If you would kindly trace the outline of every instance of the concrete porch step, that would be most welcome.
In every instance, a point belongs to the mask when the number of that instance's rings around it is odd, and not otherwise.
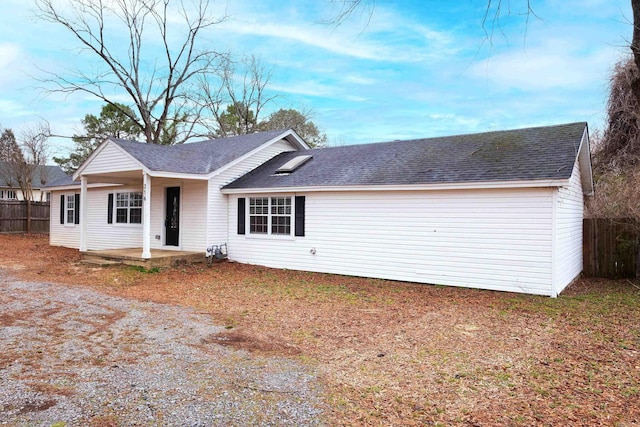
[[[196,263],[200,263],[205,261],[204,253],[200,252],[196,252],[155,250],[151,251],[151,258],[145,259],[141,257],[142,250],[138,248],[81,252],[82,258],[82,262],[93,265],[109,266],[114,265],[130,265],[142,267],[148,269],[159,267],[176,267]]]
[[[105,267],[118,265],[122,265],[124,263],[116,260],[106,259],[94,258],[96,257],[92,258],[86,258],[81,260],[80,263],[95,266]]]

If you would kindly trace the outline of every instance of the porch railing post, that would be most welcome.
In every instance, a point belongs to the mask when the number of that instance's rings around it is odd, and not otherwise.
[[[81,176],[80,206],[76,206],[75,208],[80,210],[80,242],[79,249],[81,253],[87,250],[86,240],[87,230],[86,218],[87,218],[87,176]]]
[[[145,172],[143,172],[143,210],[142,208],[143,216],[143,247],[142,258],[148,259],[151,258],[150,246],[151,234],[151,177]]]

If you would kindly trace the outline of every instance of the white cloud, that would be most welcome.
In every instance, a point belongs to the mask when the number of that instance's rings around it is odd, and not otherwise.
[[[427,114],[427,118],[434,124],[445,124],[449,128],[454,127],[458,127],[466,129],[474,129],[479,127],[482,123],[482,121],[476,117],[475,118],[471,118],[449,113],[445,114],[439,114]]]
[[[375,79],[358,74],[349,74],[345,76],[344,75],[343,79],[345,83],[351,84],[368,86],[369,85],[373,85],[377,83],[377,80]]]
[[[12,88],[15,84],[15,82],[23,78],[23,51],[19,45],[12,43],[0,43],[0,88]]]
[[[15,44],[11,43],[0,43],[0,69],[4,69],[10,67],[16,62],[20,55],[21,50],[19,46]]]
[[[361,28],[357,25],[345,25],[337,27],[322,25],[304,18],[293,12],[291,16],[264,14],[252,16],[251,8],[242,11],[221,24],[219,28],[227,35],[232,34],[278,39],[291,43],[319,49],[335,54],[359,59],[391,62],[396,63],[413,63],[436,58],[444,54],[450,54],[454,51],[451,37],[447,33],[434,30],[376,4],[375,12],[366,26]],[[282,49],[288,48],[281,45]]]
[[[486,81],[491,88],[524,90],[528,91],[558,89],[579,89],[601,82],[606,71],[616,60],[616,49],[609,47],[603,47],[585,52],[575,45],[559,40],[547,40],[544,45],[524,51],[516,50],[493,56],[484,61],[474,63],[469,70],[469,76]]]
[[[26,106],[14,100],[10,99],[0,99],[0,115],[3,119],[12,118],[17,118],[27,116],[33,114]]]

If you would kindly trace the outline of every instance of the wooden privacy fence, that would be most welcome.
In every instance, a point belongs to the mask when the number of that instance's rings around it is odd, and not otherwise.
[[[624,277],[636,277],[638,246],[638,223],[631,219],[612,219],[588,218],[583,220],[583,274],[588,277],[622,278]]]
[[[0,233],[21,233],[27,231],[27,218],[28,210],[26,201],[0,201]],[[49,202],[31,202],[31,233],[49,233],[50,210],[49,206]]]

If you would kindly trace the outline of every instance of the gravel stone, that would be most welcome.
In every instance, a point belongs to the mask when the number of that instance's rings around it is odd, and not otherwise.
[[[324,405],[315,372],[294,360],[281,357],[263,357],[224,347],[205,339],[225,329],[213,323],[210,317],[187,308],[113,297],[85,288],[14,280],[0,272],[0,425],[23,426],[165,426],[323,426]]]

